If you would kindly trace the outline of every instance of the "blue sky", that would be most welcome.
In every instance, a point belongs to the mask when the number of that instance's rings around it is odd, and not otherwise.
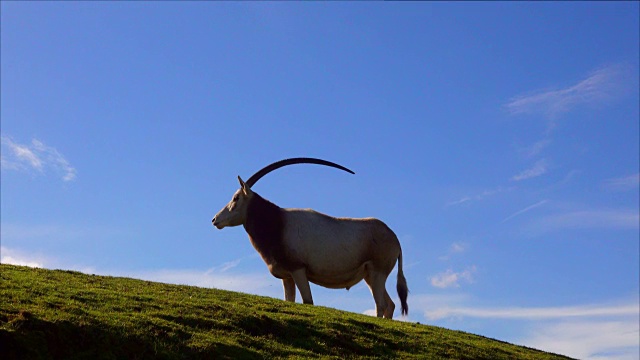
[[[282,207],[312,208],[334,216],[377,217],[386,222],[400,237],[409,288],[409,320],[465,331],[582,358],[638,359],[639,285],[639,6],[638,2],[530,3],[74,3],[1,2],[1,133],[2,137],[1,262],[220,288],[282,298],[281,281],[271,277],[241,227],[216,230],[210,220],[238,187],[236,175],[246,178],[268,163],[288,157],[309,156],[335,161],[357,172],[353,175],[320,166],[301,165],[278,170],[256,183],[254,190]],[[370,314],[375,305],[365,284],[347,291],[311,287],[316,304]],[[395,271],[386,286],[395,288]]]

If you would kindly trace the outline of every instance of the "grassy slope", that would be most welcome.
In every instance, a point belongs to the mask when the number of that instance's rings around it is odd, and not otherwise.
[[[163,284],[130,279],[87,275],[75,272],[45,270],[0,264],[0,359],[28,358],[129,358],[231,358],[235,359],[303,357],[342,358],[365,357],[387,358],[454,359],[567,359],[562,357],[478,336],[431,326],[384,320],[322,307],[288,303],[275,299],[219,290]]]

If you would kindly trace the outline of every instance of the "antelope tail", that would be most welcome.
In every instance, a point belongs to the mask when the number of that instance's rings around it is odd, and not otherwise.
[[[397,285],[397,292],[401,302],[401,312],[403,316],[408,314],[408,308],[407,299],[409,291],[406,280],[403,273],[402,266],[402,252],[401,250],[398,259]]]

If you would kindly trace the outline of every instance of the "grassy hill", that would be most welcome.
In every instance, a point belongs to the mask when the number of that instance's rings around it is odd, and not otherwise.
[[[46,270],[0,264],[0,359],[147,359],[186,359],[319,358],[408,358],[431,359],[564,359],[568,358],[465,333],[431,326],[392,321],[316,306],[287,303],[281,300],[213,289],[163,284],[131,279],[88,275],[76,272]]]

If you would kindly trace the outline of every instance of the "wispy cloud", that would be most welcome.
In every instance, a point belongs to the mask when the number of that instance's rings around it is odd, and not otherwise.
[[[450,251],[453,253],[459,253],[464,252],[467,248],[468,247],[464,244],[457,242],[456,242],[452,244],[451,247]]]
[[[472,198],[468,196],[466,196],[454,201],[452,201],[446,204],[446,206],[454,206],[461,205],[468,202],[472,200]]]
[[[637,173],[632,175],[617,178],[609,179],[605,181],[605,187],[610,190],[615,191],[625,191],[636,190],[640,188],[640,174]]]
[[[262,295],[268,295],[273,293],[273,296],[279,296],[282,291],[279,286],[277,291],[267,291],[272,289],[268,289],[273,283],[271,275],[268,272],[235,274],[214,269],[204,270],[178,269],[165,269],[163,270],[140,271],[122,274],[121,275],[150,281],[204,287],[215,288],[248,293],[259,293]]]
[[[207,270],[189,269],[130,270],[111,270],[97,269],[91,266],[63,263],[58,259],[35,252],[1,246],[0,251],[0,263],[41,268],[71,270],[108,276],[120,276],[165,283],[214,288],[281,298],[282,294],[281,286],[273,286],[278,284],[278,280],[272,277],[267,271],[255,273],[251,272],[235,273],[230,270],[239,264],[242,258],[228,262]]]
[[[490,307],[468,306],[471,302],[478,302],[476,298],[467,294],[456,293],[454,294],[428,295],[417,294],[412,296],[412,308],[423,313],[427,320],[449,327],[454,327],[471,323],[486,323],[493,327],[508,328],[512,335],[502,337],[503,340],[534,348],[583,359],[614,359],[625,360],[638,359],[639,337],[640,304],[637,299],[615,300],[603,303],[550,307]],[[470,317],[475,320],[463,320]]]
[[[425,317],[432,321],[448,319],[474,318],[488,321],[517,322],[524,330],[524,334],[517,338],[505,340],[530,347],[583,359],[615,359],[624,360],[637,359],[640,342],[639,332],[640,304],[636,301],[612,304],[599,304],[556,307],[476,307],[450,306],[441,301],[434,306],[417,304],[424,312]],[[468,303],[468,299],[453,299],[454,304]]]
[[[42,251],[30,251],[23,248],[6,247],[2,246],[0,249],[0,263],[7,264],[32,267],[50,269],[60,269],[76,271],[92,274],[98,273],[94,267],[81,264],[66,263]]]
[[[507,217],[503,220],[502,219],[502,223],[504,223],[516,217],[534,209],[544,205],[545,204],[549,202],[550,201],[545,199],[529,206],[525,207],[525,208],[515,212]]]
[[[52,147],[46,145],[41,141],[34,138],[30,144],[21,144],[14,141],[9,136],[1,136],[0,140],[2,148],[1,166],[3,170],[34,171],[41,173],[52,171],[59,175],[63,181],[67,182],[75,180],[77,174],[76,170],[58,150]]]
[[[409,322],[415,322],[408,317],[409,316],[395,314],[394,318],[392,318],[396,321]],[[362,314],[375,317],[376,315],[377,317],[377,311],[374,309],[368,309],[364,311],[363,310]]]
[[[493,308],[455,307],[450,308],[445,307],[428,311],[424,314],[428,319],[435,320],[451,317],[467,317],[480,318],[503,319],[560,319],[584,317],[625,316],[637,316],[640,312],[640,305],[637,303],[605,306],[599,305],[584,305],[561,307],[515,307]]]
[[[42,256],[24,253],[16,250],[5,247],[0,247],[0,263],[7,264],[25,266],[39,268],[45,268],[45,260]]]
[[[506,188],[498,187],[499,188],[485,190],[475,195],[465,196],[457,200],[449,202],[445,204],[446,207],[462,205],[476,201],[481,201],[489,198],[500,193],[510,191],[514,189],[513,187]]]
[[[472,283],[474,281],[473,276],[476,271],[476,267],[473,266],[461,272],[455,272],[449,268],[447,271],[443,272],[431,277],[431,285],[438,288],[445,288],[458,287],[460,286],[459,282],[463,280],[468,283]]]
[[[232,261],[226,262],[219,267],[218,270],[221,272],[225,272],[236,267],[240,264],[241,260],[242,259],[237,259]]]
[[[520,181],[538,177],[543,175],[547,172],[548,168],[548,162],[543,159],[536,162],[532,167],[521,172],[511,178],[512,181]]]
[[[577,358],[591,360],[601,359],[614,360],[627,360],[638,359],[640,355],[639,350],[640,338],[637,315],[630,318],[620,319],[565,321],[558,323],[537,325],[529,335],[521,339],[518,343],[556,353],[565,354]]]
[[[615,230],[638,229],[640,225],[640,215],[636,209],[597,209],[595,210],[581,210],[563,213],[554,214],[546,216],[536,221],[531,227],[536,229],[547,231],[563,229],[606,229]]]
[[[538,141],[531,145],[530,146],[519,149],[521,153],[523,153],[526,157],[531,158],[536,156],[543,152],[547,147],[551,144],[552,140],[548,138],[544,138],[544,139]]]
[[[363,310],[362,314],[370,316],[377,316],[377,311],[374,309],[368,309],[364,311]]]
[[[441,256],[437,259],[444,261],[445,261],[449,260],[454,254],[459,254],[464,252],[467,250],[468,246],[467,244],[459,242],[455,242],[450,246],[449,250],[446,255]]]
[[[577,107],[582,105],[606,102],[620,95],[629,87],[627,79],[629,71],[627,67],[622,65],[611,65],[595,70],[582,80],[572,85],[560,89],[541,91],[528,95],[522,95],[512,98],[504,107],[506,111],[514,115],[521,114],[541,114],[552,119]]]

